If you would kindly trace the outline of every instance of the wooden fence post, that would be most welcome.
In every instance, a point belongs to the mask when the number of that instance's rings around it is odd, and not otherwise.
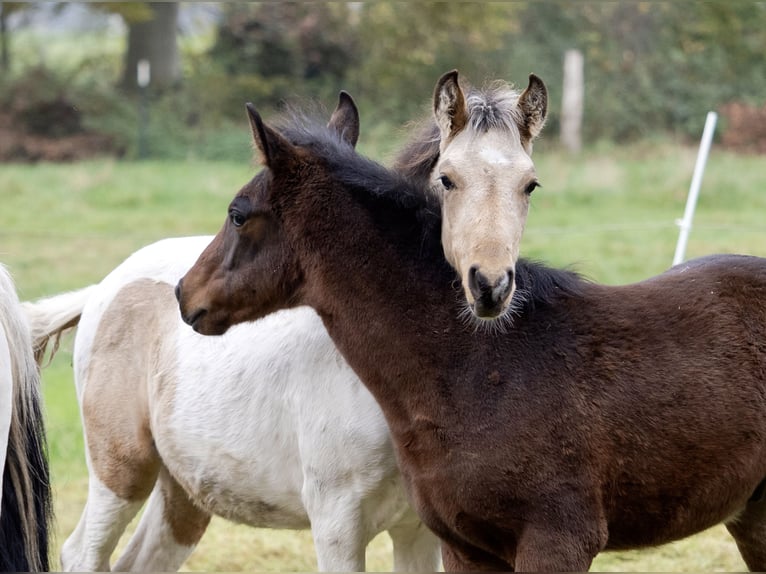
[[[581,149],[581,129],[584,101],[584,83],[583,68],[584,60],[582,52],[573,49],[565,51],[564,60],[562,107],[560,137],[562,145],[571,152],[576,153]]]

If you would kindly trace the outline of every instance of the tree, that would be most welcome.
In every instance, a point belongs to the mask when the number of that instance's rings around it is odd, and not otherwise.
[[[453,68],[458,68],[464,78],[479,84],[487,77],[504,77],[506,53],[501,55],[503,35],[516,28],[517,14],[524,5],[512,3],[411,2],[370,2],[361,4],[359,11],[359,35],[363,40],[360,51],[364,58],[356,71],[354,91],[364,97],[377,100],[376,113],[397,123],[422,112],[436,81],[441,74]]]
[[[8,73],[10,69],[10,60],[9,37],[7,27],[7,21],[9,16],[14,12],[29,8],[31,4],[20,2],[0,2],[0,68],[4,73]]]
[[[177,41],[177,30],[179,2],[119,3],[98,3],[100,8],[118,13],[122,16],[128,26],[128,44],[125,56],[121,86],[128,91],[135,90],[138,61],[143,59],[148,60],[151,67],[151,82],[153,87],[161,89],[170,87],[178,83],[181,77],[180,59]]]
[[[242,92],[275,105],[297,93],[311,97],[336,97],[339,86],[344,87],[347,75],[359,56],[358,39],[352,21],[352,12],[346,3],[311,3],[283,2],[279,3],[244,3],[230,4],[225,7],[215,43],[209,54],[226,76],[226,83],[240,101]]]

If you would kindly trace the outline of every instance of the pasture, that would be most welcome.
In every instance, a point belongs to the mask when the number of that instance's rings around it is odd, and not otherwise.
[[[103,160],[71,165],[0,165],[0,258],[12,271],[22,299],[29,299],[95,283],[137,248],[163,237],[217,232],[234,191],[249,179],[254,168],[251,164],[218,162],[124,163]],[[649,142],[627,148],[594,148],[576,157],[545,148],[545,140],[533,155],[542,187],[534,192],[521,254],[559,266],[571,266],[595,280],[612,284],[631,282],[660,272],[670,266],[678,230],[673,221],[681,216],[697,150],[661,142]],[[735,156],[714,148],[709,161],[686,258],[716,252],[735,252],[766,256],[766,171],[762,158]],[[43,373],[58,531],[57,549],[74,526],[85,501],[87,485],[80,426],[71,374],[71,341],[68,337],[54,361]],[[258,531],[215,520],[187,565],[188,570],[311,570],[316,567],[309,532]],[[729,535],[721,526],[689,540],[648,551],[601,555],[593,565],[597,570],[741,570],[744,566]],[[389,542],[381,536],[369,550],[368,569],[390,569]],[[384,158],[384,151],[366,141],[363,130],[360,148],[374,157]],[[243,121],[243,146],[247,146],[246,127]]]

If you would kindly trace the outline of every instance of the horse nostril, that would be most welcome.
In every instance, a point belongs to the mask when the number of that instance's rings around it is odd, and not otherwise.
[[[178,302],[180,303],[181,301],[181,288],[182,280],[183,279],[179,280],[174,290],[175,296]]]
[[[468,279],[468,285],[471,292],[477,300],[478,299],[484,297],[487,292],[491,290],[491,284],[487,278],[479,269],[478,265],[474,265],[469,268]]]
[[[476,285],[476,275],[478,271],[478,267],[476,265],[472,265],[469,269],[468,276],[468,280],[469,288],[473,291]]]
[[[508,297],[512,290],[514,281],[514,269],[508,269],[505,277],[500,279],[493,290],[493,297],[496,302],[503,302]]]
[[[474,265],[469,268],[468,277],[468,287],[476,300],[489,307],[493,307],[503,303],[511,293],[513,288],[515,274],[512,268],[507,269],[505,274],[501,274],[494,280],[490,280],[485,274],[481,272],[478,265]]]

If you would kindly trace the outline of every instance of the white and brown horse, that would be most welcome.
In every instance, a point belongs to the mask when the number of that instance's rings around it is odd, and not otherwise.
[[[42,410],[39,370],[34,358],[30,333],[11,278],[4,266],[0,264],[0,470],[0,571],[39,571],[48,569],[48,545],[52,514],[51,493]]]
[[[320,570],[364,570],[366,545],[378,533],[387,529],[393,541],[395,567],[400,570],[432,570],[439,566],[439,544],[411,510],[403,492],[388,432],[379,408],[332,345],[315,313],[308,308],[296,309],[232,331],[226,338],[210,339],[196,334],[179,319],[172,288],[208,244],[211,236],[166,239],[135,252],[88,293],[75,338],[74,364],[77,395],[81,406],[90,479],[87,503],[78,525],[61,550],[63,570],[109,570],[109,558],[128,523],[149,499],[134,535],[115,564],[114,570],[166,571],[178,569],[202,537],[212,514],[257,527],[312,529]],[[49,310],[61,308],[61,297],[69,297],[76,314],[78,298],[65,294],[25,305],[39,340],[58,331]],[[253,353],[252,340],[260,341]]]

